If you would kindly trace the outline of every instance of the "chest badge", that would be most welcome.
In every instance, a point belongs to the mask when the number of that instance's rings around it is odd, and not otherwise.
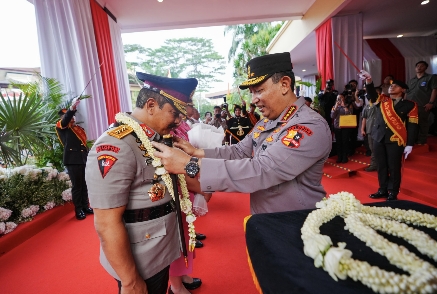
[[[241,125],[238,125],[238,129],[237,134],[239,136],[243,136],[244,134],[244,133],[243,129]]]
[[[159,183],[154,183],[150,189],[149,188],[148,194],[152,202],[154,202],[163,199],[165,194],[165,187],[163,184]]]

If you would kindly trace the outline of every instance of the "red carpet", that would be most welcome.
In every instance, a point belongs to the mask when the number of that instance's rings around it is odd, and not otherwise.
[[[0,238],[0,293],[14,294],[29,293],[116,293],[116,282],[103,270],[98,261],[99,249],[99,241],[94,229],[92,216],[83,221],[77,221],[71,208],[65,216],[59,217],[64,208],[57,208],[57,210],[40,215],[33,221],[19,226],[15,232]],[[196,225],[198,231],[207,235],[204,248],[197,249],[193,276],[203,279],[203,285],[192,293],[225,294],[257,294],[248,266],[243,227],[243,218],[249,214],[249,198],[247,194],[227,193],[215,193],[209,204],[209,211],[206,216],[198,218]],[[405,164],[399,199],[413,201],[437,207],[437,177],[434,170],[437,165],[437,137],[430,137],[428,146],[415,147]],[[350,157],[349,163],[336,166],[331,163],[337,158],[332,158],[325,165],[323,184],[329,195],[341,191],[349,191],[364,203],[375,202],[367,196],[377,190],[378,186],[376,171],[369,173],[362,170],[371,159],[358,153]],[[336,175],[329,178],[328,173]]]
[[[99,242],[93,226],[93,217],[88,217],[83,221],[76,221],[72,209],[68,214],[20,245],[0,257],[0,292],[9,294],[22,293],[116,293],[116,283],[103,269],[99,263]],[[249,198],[247,194],[215,193],[209,204],[209,211],[206,216],[198,218],[196,225],[198,231],[207,235],[203,248],[197,249],[193,276],[202,278],[203,283],[201,287],[191,293],[207,293],[211,294],[220,293],[257,293],[248,267],[243,226],[243,218],[249,214]]]

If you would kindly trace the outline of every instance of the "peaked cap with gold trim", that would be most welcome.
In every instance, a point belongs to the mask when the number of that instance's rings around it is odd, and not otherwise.
[[[281,53],[271,54],[253,58],[246,65],[248,75],[247,80],[242,83],[239,87],[241,89],[246,89],[250,86],[258,84],[268,79],[274,74],[279,72],[292,71],[293,67],[291,62],[290,53],[288,52]]]
[[[153,75],[140,72],[137,72],[136,75],[138,79],[144,82],[144,87],[149,89],[164,96],[176,109],[178,111],[187,116],[186,109],[187,104],[192,102],[192,97],[198,84],[197,79],[193,78],[184,79],[180,78],[170,78]]]

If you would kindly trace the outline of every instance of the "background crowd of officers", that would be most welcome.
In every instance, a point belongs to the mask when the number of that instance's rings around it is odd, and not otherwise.
[[[366,155],[372,157],[370,166],[365,171],[376,171],[377,169],[374,156],[372,156],[372,149],[373,142],[370,136],[374,117],[374,103],[371,102],[367,94],[364,85],[360,86],[356,79],[350,80],[343,88],[334,86],[334,80],[328,79],[325,88],[318,96],[319,104],[319,112],[327,121],[334,135],[335,147],[331,155],[338,155],[338,162],[344,163],[348,161],[348,156],[354,154],[356,148],[363,144],[366,148]],[[404,89],[403,98],[409,100],[413,101],[417,104],[419,113],[419,131],[415,140],[415,144],[425,145],[428,134],[437,135],[436,128],[436,119],[437,110],[436,106],[437,86],[437,75],[425,73],[429,65],[424,61],[418,61],[415,67],[416,75],[406,82],[408,89]],[[390,96],[389,89],[393,81],[399,79],[390,74],[385,76],[381,84],[375,82],[375,88],[378,94],[382,95]],[[347,115],[349,114],[356,115],[357,123],[357,127],[353,128],[340,128],[338,123],[340,115]]]
[[[370,135],[374,116],[374,104],[368,99],[365,86],[360,87],[358,80],[351,79],[342,89],[336,90],[333,79],[327,79],[325,89],[318,94],[318,108],[310,97],[304,97],[307,105],[321,114],[326,120],[333,134],[333,138],[336,143],[331,155],[338,155],[337,163],[348,163],[348,157],[354,154],[357,147],[364,145],[366,149],[366,155],[371,157],[370,165],[365,171],[377,171],[375,158],[372,149],[373,142]],[[419,122],[420,130],[415,143],[420,144],[426,144],[426,138],[427,134],[437,135],[435,118],[437,113],[436,101],[437,87],[437,76],[426,73],[429,64],[421,61],[416,64],[416,76],[410,79],[407,83],[409,87],[406,91],[406,99],[417,102],[419,112]],[[255,110],[255,105],[250,104],[248,112],[246,108],[246,102],[242,99],[242,105],[234,105],[232,115],[227,102],[214,106],[214,113],[206,112],[201,122],[223,128],[225,134],[223,144],[235,144],[242,140],[252,129],[255,124],[260,120],[260,116]],[[352,128],[339,128],[339,116],[349,114],[355,115],[357,120],[357,126]],[[375,87],[378,95],[383,94],[389,97],[389,88],[395,77],[389,74],[383,80],[381,84]]]
[[[238,105],[234,104],[233,111],[233,115],[230,113],[228,104],[226,102],[220,105],[214,106],[214,113],[206,112],[202,121],[202,123],[212,125],[218,128],[222,126],[224,133],[223,145],[236,144],[243,139],[249,134],[253,127],[260,119],[260,115],[255,111],[256,107],[254,104],[250,104],[249,111],[246,108],[246,102],[242,99],[242,104]]]

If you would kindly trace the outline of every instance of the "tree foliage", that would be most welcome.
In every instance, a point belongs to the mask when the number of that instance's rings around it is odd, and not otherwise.
[[[35,156],[37,161],[45,156],[49,153],[57,153],[57,162],[53,162],[54,158],[50,161],[59,168],[62,160],[62,153],[59,159],[59,144],[54,129],[55,124],[58,118],[57,112],[59,106],[66,95],[62,91],[62,86],[57,80],[40,76],[38,81],[23,84],[19,83],[11,83],[12,87],[22,90],[22,94],[11,97],[1,97],[0,104],[0,129],[2,130],[0,134],[0,154],[4,161],[10,164],[19,166],[25,164],[30,156]],[[48,162],[40,162],[44,165]]]
[[[211,39],[199,38],[179,38],[177,39],[167,39],[161,47],[155,49],[145,48],[138,44],[128,45],[124,46],[125,53],[128,54],[126,60],[131,60],[130,57],[135,53],[136,61],[127,61],[127,66],[132,72],[136,70],[141,70],[148,73],[160,76],[167,76],[169,71],[172,77],[189,77],[198,79],[199,83],[196,92],[205,92],[211,88],[210,84],[216,82],[221,82],[219,77],[224,74],[225,65],[224,58],[215,51]]]
[[[267,54],[266,50],[269,44],[281,27],[282,23],[258,23],[256,24],[243,24],[225,27],[225,34],[232,33],[233,35],[233,42],[229,50],[228,59],[229,61],[233,61],[234,67],[234,85],[237,86],[246,80],[247,74],[245,65],[250,59]],[[239,93],[232,93],[226,97],[230,104],[241,104],[241,99],[244,99],[247,103],[250,103],[250,99],[248,91],[242,91]]]

